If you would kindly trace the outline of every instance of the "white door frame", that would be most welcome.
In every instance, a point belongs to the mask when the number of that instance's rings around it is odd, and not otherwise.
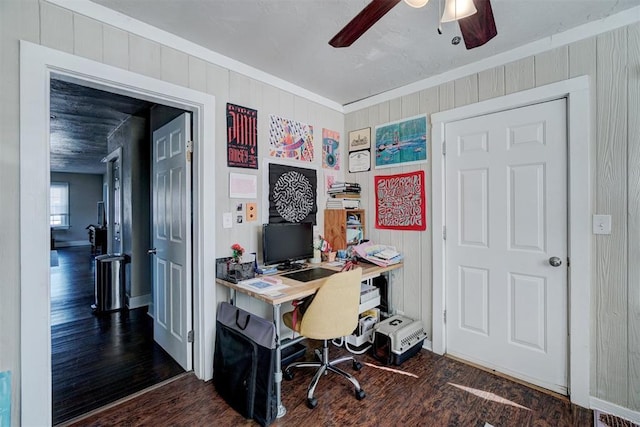
[[[49,224],[49,111],[50,78],[52,74],[93,87],[193,112],[193,135],[195,142],[193,164],[193,304],[194,326],[194,371],[197,377],[204,380],[212,379],[213,339],[215,328],[215,273],[213,260],[215,256],[215,156],[215,100],[214,96],[27,42],[20,41],[20,295],[21,420],[23,425],[51,425],[51,370]]]
[[[433,133],[432,156],[433,202],[432,217],[433,229],[433,351],[438,354],[446,353],[446,339],[444,319],[445,302],[445,242],[442,238],[445,204],[445,158],[442,154],[446,123],[567,97],[568,216],[568,254],[570,261],[568,283],[569,373],[568,384],[571,402],[589,408],[590,372],[590,328],[591,238],[590,131],[590,109],[589,78],[584,76],[575,78],[438,113],[432,115]]]

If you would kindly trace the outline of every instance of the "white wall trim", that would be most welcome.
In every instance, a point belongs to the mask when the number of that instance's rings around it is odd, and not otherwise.
[[[289,82],[258,69],[213,51],[170,33],[88,0],[46,0],[49,2],[74,12],[159,43],[212,63],[302,97],[339,112],[343,112],[343,105]]]
[[[128,303],[127,305],[129,309],[133,309],[145,306],[150,306],[150,305],[152,301],[152,295],[150,294],[146,294],[144,295],[133,297],[128,297]]]
[[[67,247],[88,246],[90,246],[90,242],[87,240],[64,241],[60,240],[55,240],[55,245],[56,249],[58,248]]]
[[[590,320],[591,306],[590,292],[591,280],[591,236],[590,219],[591,215],[590,142],[589,126],[583,125],[590,122],[589,78],[584,76],[516,93],[432,115],[433,133],[432,191],[434,208],[432,215],[434,235],[433,252],[433,351],[438,354],[444,354],[447,349],[443,314],[445,307],[445,245],[439,232],[445,224],[444,208],[445,204],[444,183],[445,166],[442,151],[446,123],[566,97],[568,101],[567,121],[568,139],[568,209],[569,221],[568,252],[571,262],[568,284],[569,288],[569,386],[571,401],[583,407],[588,407],[590,386],[590,338],[591,324]]]
[[[590,408],[596,410],[622,418],[637,424],[640,424],[640,412],[631,410],[627,408],[600,399],[595,397],[590,397]]]
[[[27,42],[20,41],[20,261],[21,383],[21,421],[23,425],[51,425],[51,388],[49,226],[49,81],[52,74],[105,90],[167,105],[193,112],[194,120],[193,126],[196,145],[194,153],[193,218],[193,298],[195,335],[194,350],[194,371],[198,378],[207,380],[212,377],[213,341],[215,330],[215,278],[214,263],[209,260],[215,259],[215,137],[214,120],[206,119],[215,116],[215,97],[207,94]]]
[[[486,70],[531,56],[584,39],[635,23],[640,21],[640,5],[611,16],[576,27],[561,33],[538,40],[509,51],[497,54],[445,72],[441,74],[424,79],[402,87],[378,94],[356,102],[344,105],[344,113],[346,114],[403,96],[407,95]]]

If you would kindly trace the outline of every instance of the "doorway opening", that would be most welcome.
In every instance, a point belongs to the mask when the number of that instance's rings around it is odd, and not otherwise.
[[[185,110],[193,114],[193,130],[194,150],[192,159],[193,175],[193,301],[193,369],[196,376],[204,381],[212,378],[213,336],[215,329],[215,289],[204,284],[215,282],[215,272],[209,260],[215,258],[215,158],[215,122],[204,117],[215,117],[215,98],[211,95],[141,75],[24,41],[20,42],[20,151],[20,254],[22,261],[20,270],[21,402],[21,422],[26,425],[51,425],[51,351],[50,288],[49,195],[50,174],[49,165],[49,87],[52,77]]]
[[[185,111],[53,78],[50,85],[50,161],[51,181],[68,183],[67,226],[52,228],[52,250],[56,251],[57,263],[51,266],[51,318],[52,416],[54,425],[77,417],[184,372],[183,368],[154,339],[154,323],[149,310],[153,289],[151,256],[146,254],[151,242],[153,208],[151,204],[151,132]],[[106,277],[114,280],[104,284]]]

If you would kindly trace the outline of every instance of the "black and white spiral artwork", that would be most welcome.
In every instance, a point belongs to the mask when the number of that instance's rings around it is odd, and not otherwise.
[[[269,222],[311,222],[315,224],[315,215],[317,211],[316,199],[317,185],[316,171],[311,169],[303,168],[297,168],[283,165],[271,164],[269,172],[270,190],[269,199],[270,203],[269,212]]]
[[[309,181],[305,176],[295,171],[283,173],[276,182],[273,191],[274,200],[276,209],[280,215],[289,222],[299,222],[305,218],[311,211],[313,207],[313,190]]]

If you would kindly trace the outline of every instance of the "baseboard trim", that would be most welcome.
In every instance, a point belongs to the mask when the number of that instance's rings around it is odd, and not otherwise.
[[[591,396],[590,399],[590,408],[625,419],[636,424],[640,424],[640,412],[632,410],[610,402]]]
[[[127,305],[129,309],[133,309],[141,307],[150,305],[151,301],[151,294],[147,294],[143,295],[134,297],[128,297],[128,303]]]
[[[67,247],[86,246],[90,246],[90,244],[87,240],[67,241],[60,241],[56,240],[55,242],[55,246],[56,248],[63,247]]]

